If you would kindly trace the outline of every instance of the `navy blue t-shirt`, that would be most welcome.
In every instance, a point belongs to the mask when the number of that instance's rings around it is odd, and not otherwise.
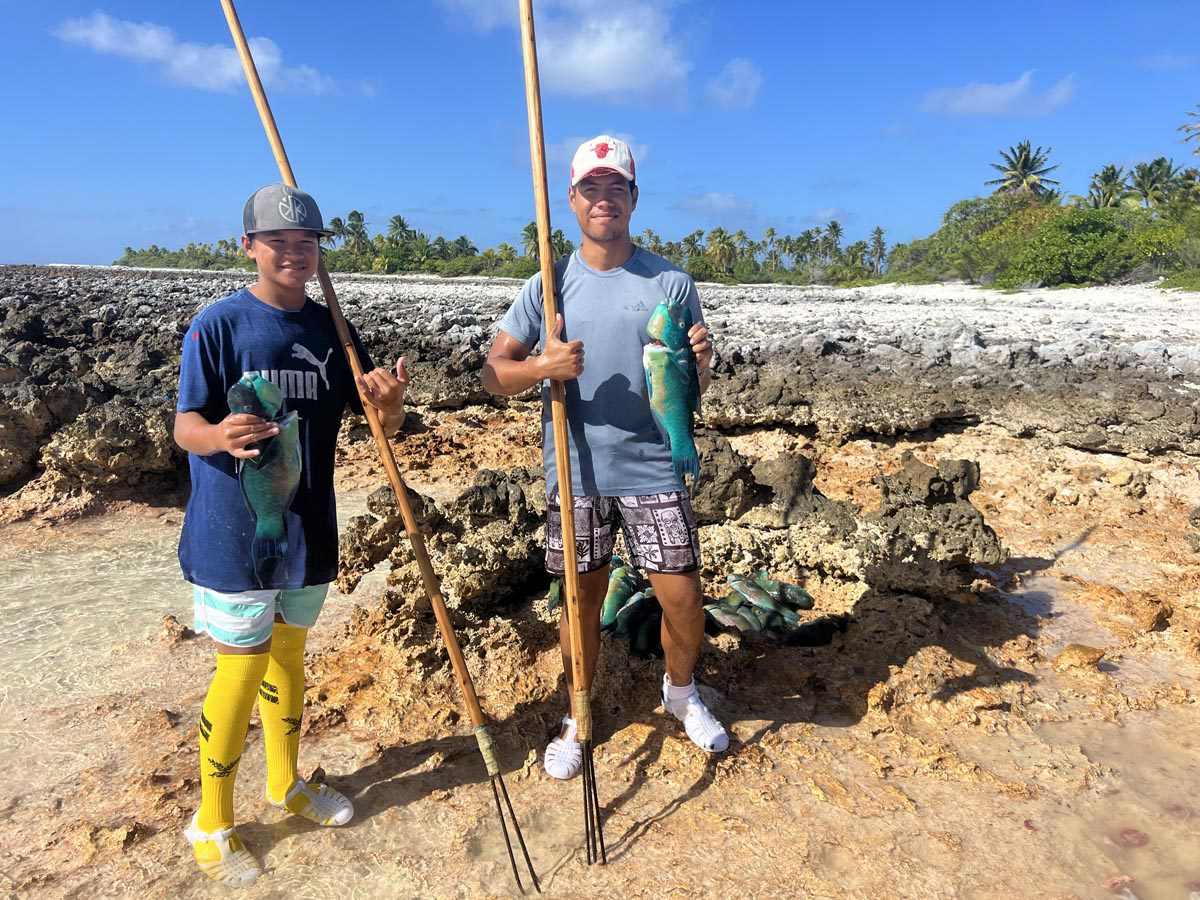
[[[184,577],[189,583],[227,593],[259,589],[290,589],[332,582],[337,572],[337,531],[333,476],[336,439],[346,405],[362,412],[353,378],[328,308],[309,299],[300,310],[288,311],[269,306],[244,289],[202,310],[184,336],[177,412],[197,412],[214,425],[229,414],[226,392],[247,372],[256,373],[278,386],[285,397],[283,412],[299,413],[303,473],[296,495],[285,516],[288,546],[287,559],[273,568],[275,583],[260,585],[249,552],[256,525],[242,495],[234,457],[222,451],[207,457],[189,453],[191,488],[179,545],[179,558]],[[365,372],[374,367],[352,326],[351,334]]]

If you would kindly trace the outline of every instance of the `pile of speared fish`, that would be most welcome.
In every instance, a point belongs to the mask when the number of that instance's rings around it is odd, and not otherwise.
[[[821,646],[829,644],[836,633],[845,631],[849,620],[847,615],[826,615],[801,623],[797,610],[812,610],[815,601],[803,588],[770,577],[768,570],[763,569],[752,579],[736,573],[729,574],[726,579],[732,591],[723,599],[704,607],[709,630],[731,630],[760,636],[768,642],[789,646]]]
[[[704,606],[707,632],[714,634],[729,630],[758,637],[770,643],[786,646],[820,646],[829,644],[835,634],[846,629],[848,616],[828,615],[805,622],[800,621],[796,610],[811,610],[814,604],[813,598],[799,586],[772,579],[764,568],[753,580],[732,573],[726,578],[732,590],[726,598]],[[629,641],[630,653],[643,658],[664,656],[661,638],[662,608],[644,574],[634,566],[625,564],[615,555],[611,561],[610,576],[600,619],[601,633]],[[562,580],[554,579],[548,594],[548,608],[552,611],[561,604]]]

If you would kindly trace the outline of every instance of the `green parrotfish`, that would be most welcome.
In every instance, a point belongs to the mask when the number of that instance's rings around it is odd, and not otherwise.
[[[670,299],[658,303],[645,330],[652,341],[643,348],[643,363],[652,416],[664,443],[670,449],[674,473],[683,484],[685,475],[695,479],[699,472],[699,461],[694,439],[694,415],[700,411],[700,387],[696,360],[687,335],[694,323],[686,299]]]
[[[742,575],[732,573],[727,576],[727,582],[733,590],[742,596],[750,605],[764,612],[779,616],[789,626],[795,626],[800,619],[795,612],[782,605],[763,588],[758,584]]]
[[[274,563],[285,559],[289,548],[284,517],[294,498],[301,479],[302,459],[299,437],[299,416],[295,411],[279,417],[283,404],[282,394],[277,386],[257,375],[244,375],[229,391],[226,398],[232,412],[250,414],[274,422],[279,428],[279,434],[249,446],[259,450],[259,455],[238,462],[238,476],[243,497],[255,521],[255,530],[250,549],[255,573],[261,587],[268,587]]]
[[[637,591],[642,581],[636,569],[631,566],[618,566],[611,569],[606,596],[602,605],[600,623],[601,631],[605,632],[615,627],[618,612]]]
[[[754,581],[763,588],[777,600],[793,608],[808,610],[812,609],[814,605],[814,599],[808,592],[798,586],[770,577],[767,569],[763,569],[755,576]]]

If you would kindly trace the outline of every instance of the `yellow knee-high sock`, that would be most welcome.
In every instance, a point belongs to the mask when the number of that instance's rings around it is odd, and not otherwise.
[[[202,708],[200,726],[201,804],[196,825],[203,831],[211,833],[234,825],[233,800],[237,768],[243,751],[255,695],[268,663],[268,653],[241,655],[217,653],[215,674]]]
[[[262,723],[267,764],[269,794],[275,801],[282,802],[295,782],[305,686],[303,663],[303,654],[308,629],[277,622],[274,626],[269,661],[259,692],[259,710]]]

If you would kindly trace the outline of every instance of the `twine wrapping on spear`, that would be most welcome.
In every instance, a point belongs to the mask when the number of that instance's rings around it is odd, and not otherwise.
[[[482,710],[456,636],[403,481],[390,444],[375,409],[361,397],[364,412],[400,510],[427,596],[431,604],[457,680],[475,730],[475,735],[489,775],[513,875],[520,890],[524,890],[509,835],[506,808],[535,888],[540,893],[541,889],[502,777]],[[284,182],[293,187],[297,186],[295,178],[232,0],[220,0],[254,100]],[[364,373],[322,256],[318,263],[317,274],[339,338],[356,381]]]
[[[563,382],[554,379],[551,383],[551,405],[564,561],[563,614],[567,616],[571,653],[571,672],[574,686],[573,707],[582,757],[585,851],[588,864],[607,863],[593,759],[592,724],[578,598],[578,580],[571,470]],[[548,331],[558,312],[554,271],[539,80],[532,0],[519,0],[523,58],[544,307],[544,321]]]

